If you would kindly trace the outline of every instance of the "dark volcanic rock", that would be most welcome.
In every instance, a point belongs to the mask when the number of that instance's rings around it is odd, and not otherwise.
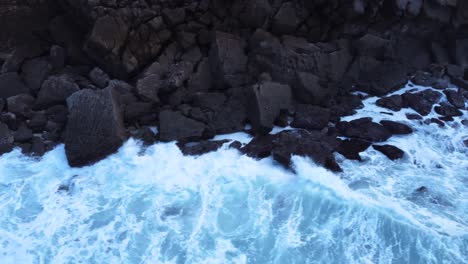
[[[373,95],[384,95],[397,89],[402,87],[406,84],[408,80],[407,73],[405,67],[399,64],[393,63],[384,63],[372,69],[370,72],[361,74],[361,77],[359,83],[359,88]]]
[[[386,156],[391,160],[395,160],[400,159],[404,156],[404,152],[400,149],[394,146],[390,145],[373,145],[373,148],[382,153]]]
[[[203,136],[206,128],[205,124],[194,120],[183,115],[182,113],[168,110],[162,110],[159,115],[159,139],[162,141],[185,140],[194,140],[201,139]]]
[[[27,93],[29,92],[29,90],[25,85],[18,74],[15,72],[11,72],[13,73],[8,73],[0,74],[0,98],[6,99],[6,98],[20,94]]]
[[[349,122],[339,122],[336,126],[339,131],[346,137],[358,139],[371,142],[381,142],[385,141],[391,137],[391,133],[383,126],[377,123],[373,122],[371,118],[362,118],[360,119],[353,120]]]
[[[146,146],[151,145],[155,143],[157,139],[156,135],[155,134],[151,129],[147,127],[143,127],[143,128],[138,129],[130,132],[132,137],[142,141]]]
[[[33,138],[33,134],[32,130],[31,130],[24,125],[21,125],[13,134],[15,142],[25,142],[29,141]]]
[[[247,78],[246,74],[247,70],[247,57],[244,52],[244,45],[241,39],[231,34],[217,31],[215,34],[210,53],[210,64],[215,83],[218,87],[222,87],[226,86],[231,87],[237,87],[247,83]]]
[[[463,96],[460,89],[458,92],[454,90],[445,90],[444,92],[447,97],[447,99],[451,104],[457,108],[461,109],[464,108],[465,104]]]
[[[337,152],[341,154],[346,158],[352,160],[357,160],[361,161],[361,157],[360,157],[359,153],[365,151],[371,144],[370,142],[362,141],[363,140],[349,139],[351,140],[346,140],[342,141],[337,150]]]
[[[38,58],[36,59],[28,60],[23,64],[22,69],[22,76],[24,80],[26,85],[35,93],[39,90],[42,84],[46,78],[50,73],[52,69],[51,65],[49,63],[46,59],[42,58]]]
[[[444,89],[448,87],[449,83],[449,81],[440,78],[434,77],[431,73],[422,71],[418,71],[412,78],[411,80],[414,84],[424,86],[431,87],[439,89]]]
[[[69,77],[65,75],[61,75],[57,76],[52,76],[47,79],[42,85],[37,97],[36,103],[36,107],[41,108],[49,107],[56,104],[63,104],[68,97],[79,90],[78,85]]]
[[[97,19],[87,41],[86,41],[84,49],[90,57],[99,63],[102,68],[118,77],[126,77],[127,73],[120,61],[120,53],[125,44],[129,31],[129,26],[119,15],[113,14],[108,14]]]
[[[407,113],[406,115],[407,119],[412,120],[421,120],[424,118],[421,115],[417,114]]]
[[[27,94],[21,94],[7,98],[7,107],[8,111],[22,117],[30,117],[32,114],[32,110],[31,110],[34,103],[34,99],[31,95]]]
[[[2,123],[0,123],[0,155],[11,151],[13,147],[14,138],[13,135],[6,124]]]
[[[109,88],[99,91],[94,91],[89,89],[85,89],[75,93],[67,99],[69,114],[66,130],[65,139],[65,148],[68,160],[71,166],[84,166],[96,162],[117,151],[126,138],[126,134],[118,101],[118,96],[114,89]]]
[[[158,103],[159,102],[159,98],[158,94],[163,82],[162,81],[160,75],[155,74],[151,74],[151,75],[145,77],[137,81],[136,87],[137,91],[138,94],[143,98],[153,102]]]
[[[94,84],[100,88],[105,88],[109,83],[110,79],[108,75],[103,71],[99,68],[95,67],[89,74],[89,78]]]
[[[319,77],[313,74],[306,72],[299,72],[297,75],[297,79],[294,87],[293,92],[298,100],[304,103],[313,104],[319,104],[324,102],[327,98],[331,96],[330,90],[323,86],[320,82]]]
[[[262,135],[255,138],[248,144],[241,149],[242,152],[251,157],[256,158],[264,158],[272,155],[275,160],[286,168],[291,168],[291,156],[294,155],[309,157],[317,163],[333,171],[337,172],[341,171],[341,169],[334,159],[333,152],[339,144],[339,141],[334,137],[325,136],[318,132],[311,132],[304,130],[292,130],[288,131],[284,131],[274,135]]]
[[[265,82],[263,83],[252,86],[250,93],[249,104],[249,120],[251,121],[254,131],[258,133],[267,133],[271,130],[276,119],[279,115],[281,110],[287,110],[290,108],[291,98],[291,88],[287,85],[271,82]]]
[[[413,93],[407,92],[402,95],[404,101],[406,105],[414,110],[420,114],[420,115],[425,116],[429,114],[432,110],[433,105],[438,102],[442,98],[442,94],[436,91],[430,90],[424,90],[424,91]]]
[[[435,107],[434,109],[437,114],[444,116],[452,117],[455,116],[462,116],[463,114],[462,112],[455,107],[452,106],[447,104],[448,103],[443,103],[440,105]]]
[[[296,128],[311,129],[320,130],[327,126],[330,119],[330,110],[323,108],[315,106],[300,104],[295,107],[295,114],[293,122],[292,121],[291,126]]]
[[[184,155],[200,155],[214,151],[215,151],[220,148],[223,144],[229,142],[229,140],[221,140],[217,141],[211,141],[189,142],[181,142],[177,143],[178,146]]]
[[[403,99],[401,95],[394,95],[382,98],[381,98],[376,101],[376,105],[381,107],[389,109],[395,111],[400,111],[404,106],[404,104]]]
[[[379,123],[381,124],[390,132],[394,135],[400,135],[411,134],[413,131],[414,130],[410,127],[404,124],[393,121],[385,120],[383,120]]]

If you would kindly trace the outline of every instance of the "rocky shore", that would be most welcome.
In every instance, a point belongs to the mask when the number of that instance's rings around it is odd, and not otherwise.
[[[419,114],[408,114],[407,118],[443,126],[465,110],[468,97],[468,1],[462,0],[329,0],[197,0],[128,0],[107,1],[103,0],[39,0],[25,1],[7,0],[0,4],[0,19],[5,29],[0,32],[0,155],[18,147],[26,154],[40,156],[58,144],[64,143],[70,166],[85,166],[100,160],[113,153],[130,137],[138,138],[149,144],[159,141],[176,141],[184,154],[196,155],[217,149],[226,141],[208,141],[216,135],[244,131],[255,136],[247,146],[235,141],[230,146],[251,157],[260,158],[271,156],[282,165],[289,168],[292,155],[307,156],[330,170],[341,171],[333,153],[338,152],[348,159],[361,160],[359,153],[371,146],[393,160],[404,157],[402,150],[384,143],[392,136],[412,133],[412,128],[401,122],[387,121],[375,122],[369,117],[346,122],[340,121],[341,117],[353,114],[361,105],[363,94],[382,96],[377,105],[393,111],[410,108]],[[401,95],[384,96],[406,85],[409,80],[413,84],[435,88],[416,92],[409,91]],[[297,128],[269,135],[274,126]],[[434,110],[440,118],[426,118]],[[150,128],[157,127],[157,134]]]

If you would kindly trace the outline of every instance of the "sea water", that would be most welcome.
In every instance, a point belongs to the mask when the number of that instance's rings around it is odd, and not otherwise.
[[[59,146],[39,160],[23,156],[18,149],[0,157],[0,263],[99,263],[405,263],[468,263],[468,148],[462,143],[468,136],[468,129],[460,121],[468,117],[467,111],[441,129],[435,124],[427,125],[418,120],[406,120],[404,113],[415,113],[409,109],[395,112],[375,106],[376,96],[364,100],[365,107],[343,121],[370,116],[376,121],[387,119],[406,123],[414,129],[414,134],[393,137],[387,142],[405,150],[403,160],[391,161],[371,147],[361,154],[363,162],[349,161],[336,154],[344,173],[333,173],[316,165],[309,158],[293,157],[294,173],[281,167],[270,158],[259,161],[247,157],[225,144],[220,150],[197,157],[183,156],[174,143],[159,143],[144,149],[140,142],[130,139],[113,155],[91,166],[83,168],[69,168],[63,146]],[[247,142],[252,138],[243,132],[216,137]],[[425,88],[408,86],[396,93]]]

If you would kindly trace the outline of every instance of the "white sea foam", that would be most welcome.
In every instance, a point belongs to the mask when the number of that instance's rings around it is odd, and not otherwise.
[[[92,166],[76,169],[67,165],[63,146],[59,146],[39,160],[25,157],[17,150],[0,157],[0,263],[286,263],[464,263],[468,257],[468,170],[467,149],[462,142],[468,135],[459,118],[444,128],[406,120],[403,113],[413,111],[405,109],[397,113],[375,106],[376,98],[364,100],[365,107],[346,121],[369,115],[378,121],[382,118],[406,122],[416,131],[411,135],[393,137],[388,141],[408,153],[402,161],[391,162],[384,156],[371,148],[362,153],[364,162],[348,161],[337,155],[345,172],[337,175],[317,166],[307,158],[293,157],[296,175],[280,167],[271,158],[257,161],[241,155],[226,144],[220,150],[197,157],[183,156],[174,143],[159,143],[144,150],[136,140],[130,140],[115,154]],[[215,137],[247,143],[252,137],[243,133]],[[414,191],[422,185],[430,191],[421,195]],[[392,116],[379,114],[380,111],[393,112]]]

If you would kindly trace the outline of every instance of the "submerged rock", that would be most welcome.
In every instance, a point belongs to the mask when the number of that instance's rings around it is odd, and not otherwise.
[[[404,152],[400,149],[392,145],[373,145],[373,148],[386,156],[391,160],[395,160],[400,159],[404,156]]]
[[[383,126],[377,123],[373,122],[371,118],[362,118],[360,119],[353,120],[349,122],[339,122],[336,126],[339,131],[346,137],[358,139],[366,141],[375,142],[382,142],[388,140],[392,134]]]
[[[189,142],[181,142],[177,143],[177,145],[184,155],[200,155],[208,153],[214,151],[218,150],[223,144],[229,142],[229,140],[221,140],[217,141],[211,141]]]

